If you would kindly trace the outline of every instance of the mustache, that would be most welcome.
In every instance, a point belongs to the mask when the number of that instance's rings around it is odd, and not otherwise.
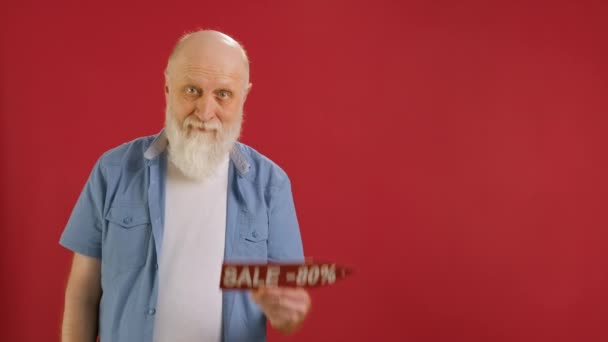
[[[194,128],[198,128],[211,131],[216,131],[221,129],[221,124],[217,121],[204,122],[198,119],[196,116],[191,115],[187,117],[186,117],[183,123],[183,129]]]

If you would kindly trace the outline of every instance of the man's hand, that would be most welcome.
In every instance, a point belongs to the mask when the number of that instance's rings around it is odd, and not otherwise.
[[[259,305],[269,321],[272,327],[283,333],[288,334],[297,330],[302,324],[309,312],[311,307],[311,301],[310,296],[306,290],[301,288],[273,287],[264,287],[251,291],[251,295],[254,301]]]

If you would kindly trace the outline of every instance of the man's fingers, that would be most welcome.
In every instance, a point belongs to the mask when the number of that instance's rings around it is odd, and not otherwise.
[[[310,299],[306,291],[301,292],[297,291],[293,292],[295,289],[286,289],[290,291],[283,291],[283,289],[275,288],[266,288],[259,291],[252,291],[251,295],[254,301],[264,309],[267,313],[271,311],[276,312],[282,310],[287,310],[301,312],[306,312],[310,305]]]
[[[273,327],[284,332],[292,332],[300,326],[310,310],[311,304],[311,299],[306,289],[296,288],[265,287],[250,291],[251,297],[260,307]]]
[[[282,325],[289,323],[293,323],[301,321],[306,315],[307,311],[305,306],[286,304],[278,306],[273,306],[269,308],[266,314],[267,318],[269,319],[273,326]]]
[[[275,287],[265,287],[259,288],[255,291],[255,293],[262,297],[270,296],[270,297],[274,296],[291,298],[295,300],[299,300],[301,299],[306,300],[310,300],[310,298],[307,291],[303,289],[299,288]]]
[[[310,297],[307,291],[303,289],[297,288],[283,288],[280,294],[281,296],[295,300],[297,300],[310,301]]]

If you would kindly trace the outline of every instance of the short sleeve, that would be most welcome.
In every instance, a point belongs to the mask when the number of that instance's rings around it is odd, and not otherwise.
[[[106,190],[106,183],[104,177],[100,159],[94,167],[84,188],[79,197],[61,237],[59,243],[63,246],[77,253],[96,258],[101,258],[102,224],[104,202]]]
[[[291,190],[291,185],[288,177],[281,185],[272,189],[269,212],[269,235],[268,246],[269,260],[279,262],[304,262],[304,255],[300,232],[296,214],[294,202]]]

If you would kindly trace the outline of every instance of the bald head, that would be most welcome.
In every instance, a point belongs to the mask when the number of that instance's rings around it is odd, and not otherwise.
[[[169,57],[165,73],[165,77],[170,77],[184,67],[201,66],[209,70],[214,70],[220,73],[229,74],[241,78],[247,85],[249,82],[249,63],[247,55],[243,47],[235,40],[231,37],[218,31],[210,30],[200,30],[198,31],[186,34],[179,39]]]

